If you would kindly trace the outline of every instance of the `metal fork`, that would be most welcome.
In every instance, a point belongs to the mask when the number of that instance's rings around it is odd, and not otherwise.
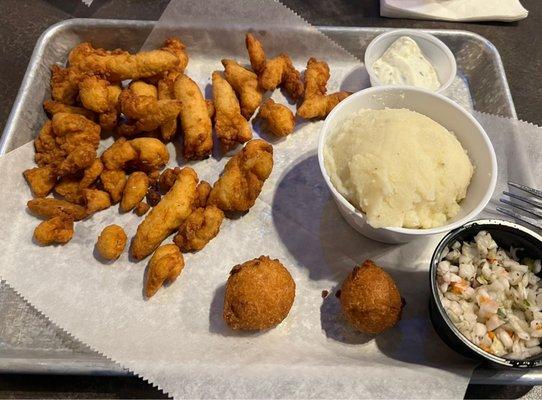
[[[530,187],[512,182],[508,182],[509,186],[516,188],[529,194],[527,195],[520,195],[504,191],[503,194],[509,197],[510,200],[501,197],[500,202],[508,205],[513,208],[496,207],[497,211],[524,222],[539,229],[542,229],[542,191],[534,189]],[[523,211],[534,216],[535,217],[530,217],[516,211],[514,209],[516,209]]]

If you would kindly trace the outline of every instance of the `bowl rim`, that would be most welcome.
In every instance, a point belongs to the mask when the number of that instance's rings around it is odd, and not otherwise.
[[[368,88],[357,92],[351,95],[339,103],[326,118],[320,132],[318,144],[318,160],[320,169],[328,188],[332,193],[334,198],[340,202],[348,211],[357,215],[361,218],[365,219],[365,213],[353,206],[334,186],[325,167],[324,158],[324,149],[329,131],[329,127],[331,123],[346,105],[356,101],[360,97],[378,93],[379,92],[396,92],[399,94],[408,91],[420,92],[434,98],[434,100],[443,102],[460,112],[464,116],[474,125],[475,129],[481,136],[489,153],[491,161],[491,175],[489,185],[483,198],[474,209],[463,217],[452,223],[432,228],[414,228],[390,227],[374,228],[406,235],[424,236],[443,233],[461,226],[478,215],[486,206],[489,202],[495,189],[498,171],[495,151],[487,134],[478,121],[468,112],[456,103],[442,95],[428,90],[411,86],[379,86]]]
[[[522,225],[510,221],[497,219],[478,219],[469,222],[451,231],[440,240],[432,255],[429,267],[431,299],[435,302],[436,308],[448,327],[458,339],[478,355],[485,359],[503,366],[519,368],[529,368],[542,366],[542,355],[540,355],[540,359],[527,361],[521,360],[514,360],[494,355],[485,351],[473,343],[460,332],[448,315],[442,304],[438,295],[439,290],[436,279],[436,271],[442,251],[457,235],[474,225],[480,226],[480,230],[484,230],[484,226],[505,226],[524,233],[542,244],[542,236],[530,229]]]
[[[391,36],[406,36],[410,37],[414,40],[417,37],[423,38],[431,42],[441,49],[446,56],[451,66],[451,70],[450,75],[446,81],[436,90],[430,92],[435,93],[440,93],[448,89],[453,82],[457,74],[457,63],[454,55],[447,45],[435,36],[422,30],[416,29],[394,29],[377,36],[370,42],[365,51],[364,56],[364,65],[372,81],[376,82],[378,84],[372,86],[389,86],[381,83],[374,71],[372,64],[368,62],[369,55],[374,51],[374,49],[379,42]],[[400,85],[403,86],[416,87],[409,85]],[[437,68],[432,64],[435,69]]]

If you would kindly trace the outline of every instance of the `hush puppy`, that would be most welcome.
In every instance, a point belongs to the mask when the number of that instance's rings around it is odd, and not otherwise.
[[[346,320],[359,331],[371,334],[378,334],[394,326],[401,319],[402,299],[395,283],[389,274],[368,259],[360,266],[356,266],[343,283],[340,294],[340,300],[342,312]]]
[[[227,281],[224,301],[223,318],[227,325],[234,330],[247,330],[251,331],[269,329],[281,323],[287,316],[292,306],[295,296],[296,285],[287,269],[277,260],[272,260],[266,256],[261,257],[246,262],[233,268]]]

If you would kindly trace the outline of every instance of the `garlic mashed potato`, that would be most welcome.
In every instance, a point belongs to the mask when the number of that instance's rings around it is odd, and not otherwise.
[[[459,202],[465,197],[474,169],[469,157],[455,135],[433,120],[421,114],[405,109],[385,109],[381,110],[361,110],[340,123],[328,140],[324,150],[325,167],[335,188],[357,208],[365,212],[369,224],[375,228],[386,227],[429,228],[442,226],[460,210]]]

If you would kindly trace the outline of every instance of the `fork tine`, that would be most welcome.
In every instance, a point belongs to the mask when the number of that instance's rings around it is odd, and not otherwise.
[[[539,199],[535,197],[527,196],[523,196],[508,192],[504,191],[503,194],[511,198],[517,199],[524,202],[532,205],[538,208],[542,209],[542,199]]]
[[[510,181],[509,180],[508,185],[516,188],[529,193],[537,197],[542,199],[542,191],[534,189],[530,187],[524,185],[518,184]]]
[[[532,226],[542,230],[542,224],[538,223],[533,219],[527,217],[512,210],[505,208],[500,207],[496,207],[496,210],[500,212],[513,218],[528,224]]]
[[[542,212],[540,212],[534,207],[521,205],[516,203],[511,202],[510,200],[504,199],[500,199],[501,202],[505,204],[509,205],[514,208],[516,208],[529,213],[539,218],[542,218]]]

